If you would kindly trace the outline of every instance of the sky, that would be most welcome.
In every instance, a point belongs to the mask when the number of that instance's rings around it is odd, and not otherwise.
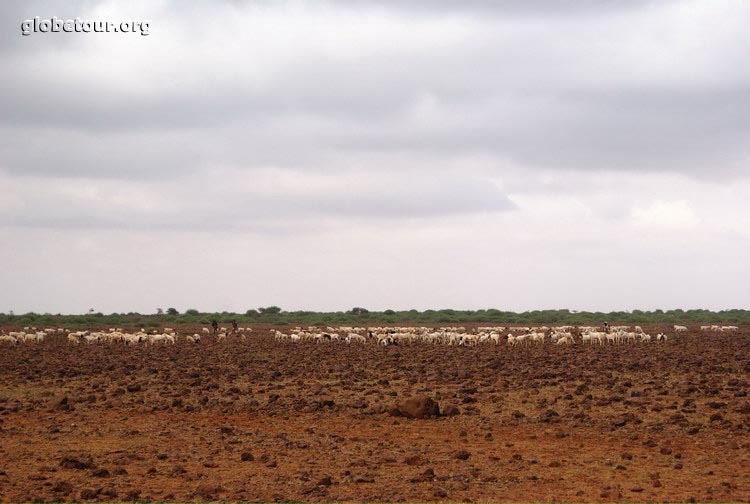
[[[491,308],[519,311],[539,309],[612,310],[691,308],[750,308],[750,4],[743,0],[421,1],[328,0],[314,1],[76,1],[68,2],[11,0],[0,7],[0,312],[83,313],[87,311],[155,313],[158,308],[240,311],[274,304],[288,310]],[[21,22],[35,17],[113,21],[150,20],[149,33],[21,33]]]

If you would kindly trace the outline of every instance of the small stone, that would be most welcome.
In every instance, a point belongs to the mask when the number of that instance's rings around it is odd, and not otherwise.
[[[424,463],[424,461],[421,457],[417,455],[407,457],[404,461],[405,465],[413,466],[420,465]]]

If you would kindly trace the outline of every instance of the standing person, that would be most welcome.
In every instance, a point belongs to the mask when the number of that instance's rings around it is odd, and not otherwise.
[[[215,320],[211,320],[211,325],[213,329],[213,334],[216,335],[218,331],[218,324],[216,320],[214,319]]]
[[[609,324],[606,320],[604,323],[604,332],[608,334],[609,334],[610,330]]]
[[[236,333],[238,329],[238,325],[235,319],[231,321],[232,329],[232,333]]]

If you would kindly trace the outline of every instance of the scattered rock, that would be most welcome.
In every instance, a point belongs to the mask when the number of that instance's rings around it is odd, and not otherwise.
[[[435,480],[435,474],[433,469],[429,468],[425,470],[425,471],[411,479],[410,478],[410,482],[414,483],[429,482]]]
[[[631,413],[627,413],[616,417],[611,421],[612,426],[618,428],[623,427],[628,424],[634,423],[635,424],[639,424],[643,421]]]
[[[66,481],[59,481],[52,486],[51,490],[55,493],[60,493],[66,495],[70,494],[73,490],[73,485]]]
[[[97,499],[98,496],[101,490],[97,490],[88,488],[89,489],[85,489],[81,490],[80,494],[80,498],[84,500],[92,500]]]
[[[136,501],[139,499],[142,492],[139,490],[135,489],[128,492],[127,493],[125,499],[127,501]]]
[[[459,450],[461,451],[457,451],[452,454],[452,457],[459,460],[467,460],[471,457],[469,452],[464,450]]]
[[[404,461],[405,464],[411,466],[415,466],[424,464],[425,462],[423,458],[417,455],[413,455],[406,458]]]
[[[539,417],[539,421],[546,423],[556,423],[560,421],[560,416],[555,410],[549,409]]]
[[[317,482],[316,486],[328,486],[332,485],[332,480],[331,476],[326,475]]]
[[[83,460],[75,458],[69,457],[64,457],[60,463],[60,467],[67,469],[81,470],[90,469],[94,467],[92,459],[85,459]]]
[[[213,499],[224,490],[221,486],[212,484],[205,483],[200,485],[196,488],[195,493],[196,495],[205,499]]]
[[[188,472],[183,466],[179,465],[175,465],[172,470],[171,474],[174,476],[177,476],[185,474]]]
[[[63,395],[55,398],[49,402],[49,409],[53,411],[71,411],[75,409],[73,405],[70,402],[68,397]]]
[[[442,409],[441,413],[442,415],[447,417],[459,415],[461,414],[459,408],[451,404],[446,404]]]
[[[111,488],[106,488],[102,490],[101,490],[100,494],[107,497],[111,499],[114,499],[118,497],[118,494],[115,489],[110,487]]]

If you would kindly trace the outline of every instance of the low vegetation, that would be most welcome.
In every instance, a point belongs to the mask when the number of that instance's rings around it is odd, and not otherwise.
[[[698,309],[692,310],[673,310],[598,312],[579,312],[565,309],[557,310],[538,310],[519,313],[494,309],[472,310],[443,309],[439,310],[372,311],[359,307],[343,312],[286,311],[275,305],[248,310],[244,313],[221,312],[217,313],[203,312],[193,309],[180,313],[176,308],[158,309],[156,314],[125,313],[102,314],[91,310],[87,314],[73,315],[26,313],[27,314],[0,313],[0,324],[81,327],[110,325],[123,327],[157,327],[166,324],[208,324],[212,319],[223,324],[235,319],[239,324],[352,325],[379,324],[406,324],[417,325],[465,323],[512,324],[549,324],[594,325],[607,321],[614,324],[668,324],[715,323],[750,324],[750,310],[739,309],[716,311]]]

